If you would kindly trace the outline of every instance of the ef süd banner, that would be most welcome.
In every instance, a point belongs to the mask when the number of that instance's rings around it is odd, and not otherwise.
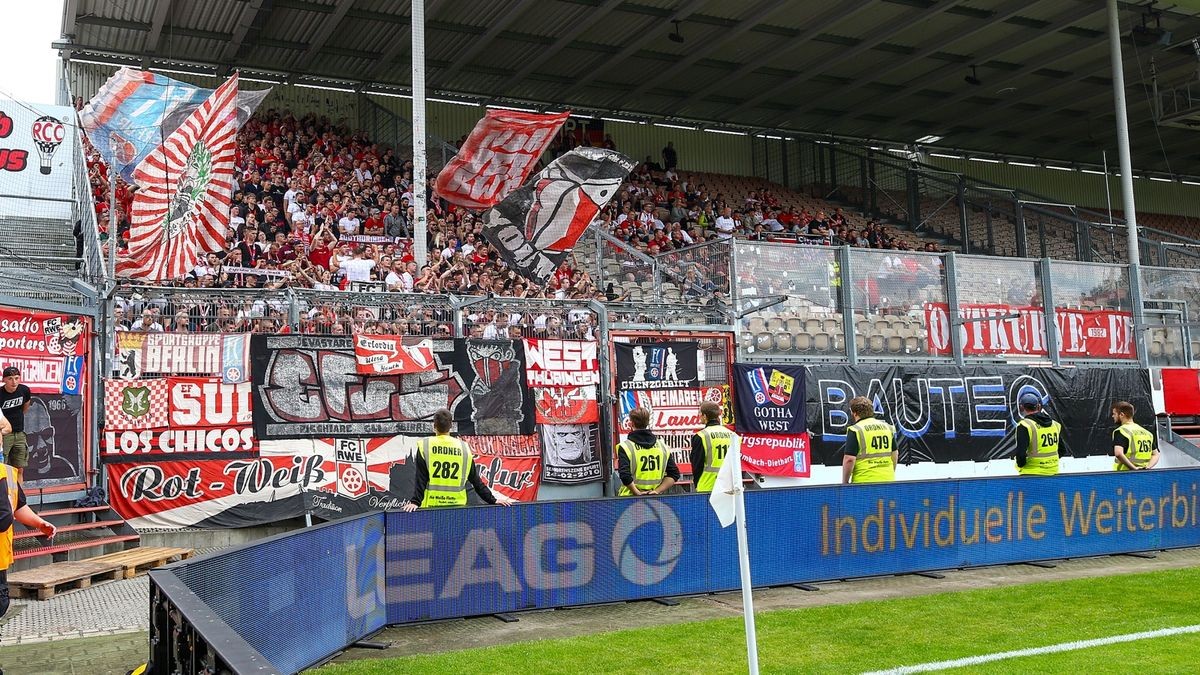
[[[799,366],[739,364],[734,364],[736,419],[736,430],[743,433],[758,434],[797,435],[806,430],[804,396],[805,371]]]
[[[104,444],[101,456],[102,462],[174,461],[185,459],[243,458],[257,456],[258,449],[252,428],[251,387],[249,382],[231,384],[222,382],[220,378],[192,378],[176,377],[163,380],[124,381],[114,380],[106,381],[106,388],[114,392],[110,396],[111,404],[121,409],[116,416],[110,416],[104,434]],[[165,423],[155,428],[136,423],[125,410],[130,406],[158,399],[150,388],[142,385],[157,384],[164,388],[161,401],[146,407],[165,407]]]
[[[1010,458],[1015,450],[1015,432],[1021,417],[1017,403],[1023,393],[1039,395],[1048,414],[1063,425],[1060,454],[1079,457],[1111,454],[1113,425],[1110,412],[1113,401],[1127,400],[1137,408],[1136,422],[1153,429],[1153,413],[1148,372],[1134,368],[1053,369],[996,366],[959,368],[954,366],[861,366],[823,365],[808,367],[805,390],[814,463],[832,465],[841,464],[841,452],[850,423],[849,400],[864,395],[872,402],[877,416],[896,426],[901,464],[921,462],[986,461]]]
[[[699,382],[699,343],[686,341],[662,341],[658,342],[615,343],[618,390],[669,389],[695,388]]]

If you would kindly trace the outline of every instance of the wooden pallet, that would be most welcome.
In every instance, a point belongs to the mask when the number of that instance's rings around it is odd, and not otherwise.
[[[86,561],[120,565],[123,571],[123,578],[130,578],[154,568],[162,566],[170,562],[172,558],[187,559],[195,550],[186,548],[158,547],[140,547],[90,558]]]
[[[83,561],[56,563],[29,570],[11,573],[8,577],[10,592],[14,598],[35,597],[39,600],[46,600],[66,591],[87,588],[95,582],[120,579],[123,573],[122,567],[115,563]]]

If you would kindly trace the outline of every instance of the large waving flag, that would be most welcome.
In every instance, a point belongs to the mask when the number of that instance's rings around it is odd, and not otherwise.
[[[213,90],[199,87],[152,72],[121,68],[109,78],[79,114],[79,119],[91,142],[105,163],[116,168],[126,182],[133,183],[135,168],[176,130],[183,121],[213,94]],[[239,126],[245,122],[270,90],[247,91],[238,89],[237,98]]]
[[[587,147],[575,149],[556,159],[528,183],[515,191],[483,214],[483,236],[497,249],[508,265],[524,276],[540,284],[546,283],[599,212],[614,198],[620,186],[636,163],[616,151]]]
[[[454,204],[473,209],[486,209],[498,203],[522,184],[536,165],[541,155],[568,116],[569,112],[547,114],[531,113],[490,108],[476,125],[454,158],[439,172],[435,184],[438,195]]]
[[[138,186],[132,209],[128,256],[118,263],[118,275],[143,280],[161,280],[182,277],[195,267],[203,253],[219,250],[224,246],[233,191],[233,179],[238,123],[236,105],[239,77],[235,74],[202,104],[160,145],[137,166],[132,177]]]

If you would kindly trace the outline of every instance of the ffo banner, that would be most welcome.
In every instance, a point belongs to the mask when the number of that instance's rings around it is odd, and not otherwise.
[[[1048,478],[995,478],[773,489],[745,493],[753,581],[765,586],[1200,545],[1200,469],[1171,469],[1136,473],[1072,474]],[[584,510],[571,503],[551,502],[515,506],[510,509],[463,508],[387,514],[387,574],[388,623],[401,623],[521,610],[725,591],[739,587],[735,531],[720,528],[704,494],[655,498],[595,500]]]
[[[1153,429],[1153,415],[1147,371],[1133,368],[1077,369],[928,366],[829,366],[811,366],[807,372],[806,395],[815,464],[839,465],[849,419],[849,399],[862,394],[872,401],[877,416],[897,426],[901,464],[916,462],[987,461],[1010,457],[1015,449],[1014,431],[1021,417],[1017,405],[1020,395],[1030,391],[1041,397],[1048,413],[1063,425],[1060,453],[1067,457],[1111,454],[1111,403],[1124,399],[1137,409],[1137,422]]]
[[[986,320],[974,320],[958,327],[964,353],[969,356],[1002,354],[1047,355],[1044,309],[1040,307],[1019,307],[1002,304],[967,304],[960,306],[962,317],[968,319],[998,318]],[[1132,315],[1128,312],[1055,308],[1061,356],[1077,358],[1136,359]],[[927,346],[931,355],[952,355],[951,328],[948,306],[943,303],[932,303],[925,306],[925,317],[928,330]]]
[[[654,389],[675,389],[696,387],[699,381],[698,364],[699,345],[695,342],[653,342],[649,343],[615,343],[618,390]]]

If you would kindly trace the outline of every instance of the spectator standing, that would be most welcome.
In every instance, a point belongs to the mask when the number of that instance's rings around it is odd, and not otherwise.
[[[21,377],[20,370],[14,366],[8,366],[3,371],[3,386],[0,386],[0,409],[10,429],[3,437],[3,459],[6,465],[12,466],[16,472],[16,482],[22,482],[24,468],[28,465],[29,453],[25,429],[25,413],[30,409],[32,402],[32,394],[28,387],[20,382]]]
[[[672,141],[668,141],[666,146],[662,149],[663,167],[664,171],[671,171],[678,166],[678,157]]]
[[[726,207],[722,212],[722,214],[715,219],[715,228],[722,239],[728,239],[733,237],[737,225],[735,221],[732,217],[732,208]]]

